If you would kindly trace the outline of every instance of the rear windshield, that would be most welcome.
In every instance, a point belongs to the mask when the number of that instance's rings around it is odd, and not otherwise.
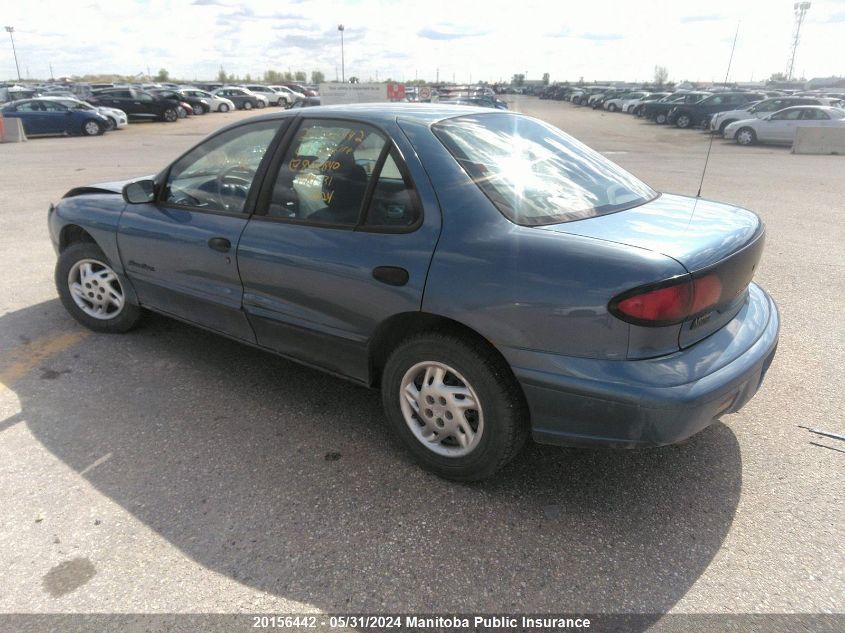
[[[489,113],[457,117],[434,124],[433,131],[472,179],[508,219],[517,224],[531,226],[560,223],[603,215],[640,205],[657,197],[657,193],[632,175],[594,151],[557,129],[534,119],[502,113]]]

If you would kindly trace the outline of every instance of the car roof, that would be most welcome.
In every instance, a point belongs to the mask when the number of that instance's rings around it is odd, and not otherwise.
[[[331,105],[309,107],[306,114],[288,110],[260,115],[249,119],[250,121],[280,119],[293,116],[301,116],[327,118],[353,118],[374,124],[385,124],[399,119],[412,120],[427,125],[451,118],[476,114],[496,114],[516,116],[517,113],[483,107],[443,104],[391,103],[379,103]],[[228,127],[236,126],[243,122],[237,122]]]
[[[791,111],[801,109],[806,109],[827,111],[836,110],[841,110],[843,109],[834,106],[824,105],[811,105],[808,104],[804,105],[796,105],[787,107],[777,111],[778,113],[786,111]]]

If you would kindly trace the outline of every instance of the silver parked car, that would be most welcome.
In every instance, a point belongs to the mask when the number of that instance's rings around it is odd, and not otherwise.
[[[796,130],[801,127],[845,128],[845,110],[828,106],[792,106],[760,119],[753,118],[734,122],[726,127],[724,136],[729,139],[733,138],[741,145],[751,145],[757,143],[791,144],[794,140]]]

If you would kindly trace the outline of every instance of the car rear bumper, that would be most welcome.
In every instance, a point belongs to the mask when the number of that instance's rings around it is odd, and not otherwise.
[[[584,359],[510,348],[503,350],[524,390],[531,411],[533,437],[538,443],[633,448],[665,445],[682,441],[700,431],[725,414],[736,412],[750,400],[759,388],[775,354],[779,332],[779,316],[775,302],[760,288],[752,283],[747,303],[732,321],[711,336],[686,349],[667,356],[636,361]]]

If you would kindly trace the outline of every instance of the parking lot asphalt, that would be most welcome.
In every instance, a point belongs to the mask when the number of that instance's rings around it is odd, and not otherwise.
[[[845,443],[811,434],[800,425],[845,434],[842,399],[845,322],[843,318],[845,156],[795,156],[779,147],[740,147],[716,139],[702,195],[754,209],[768,225],[767,249],[757,279],[779,303],[783,322],[779,352],[760,393],[747,406],[679,446],[631,452],[530,447],[492,481],[458,486],[423,472],[387,437],[378,394],[160,316],[122,337],[87,333],[62,310],[51,279],[55,258],[46,231],[46,206],[74,186],[153,173],[215,128],[251,113],[199,116],[174,124],[136,124],[98,138],[46,138],[0,148],[0,391],[0,612],[577,612],[840,612],[845,610]],[[511,97],[512,107],[556,124],[661,190],[695,195],[707,148],[707,135],[535,98]]]

